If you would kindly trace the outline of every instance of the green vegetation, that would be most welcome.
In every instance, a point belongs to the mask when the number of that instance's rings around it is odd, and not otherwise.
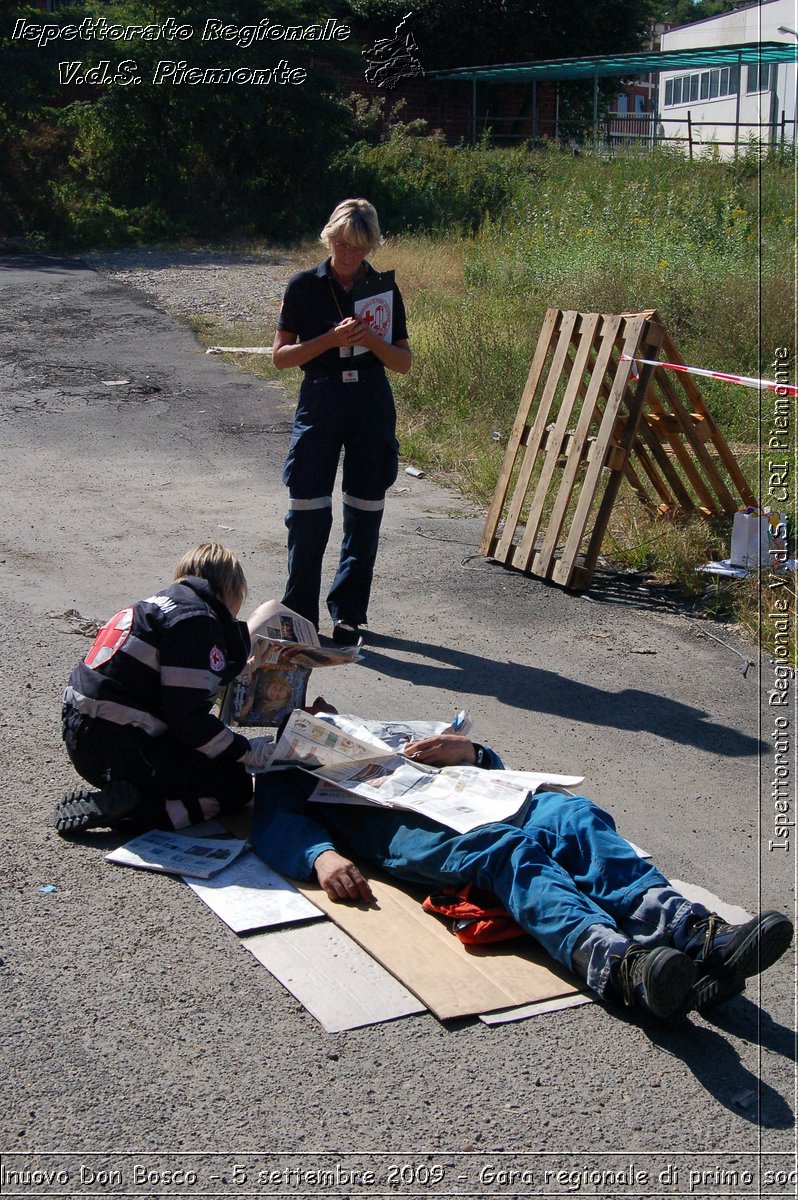
[[[403,456],[483,502],[490,499],[547,306],[614,313],[656,308],[688,364],[771,378],[776,346],[793,347],[794,291],[793,173],[791,163],[778,155],[763,160],[753,148],[736,162],[689,161],[674,153],[606,159],[597,155],[453,148],[398,128],[381,146],[359,145],[340,156],[354,182],[351,190],[373,197],[391,237],[376,259],[378,267],[395,267],[409,306],[415,365],[409,376],[395,378]],[[758,619],[749,602],[738,612],[737,600],[752,589],[713,585],[693,570],[697,563],[728,554],[729,523],[709,527],[701,520],[677,527],[647,514],[632,495],[622,495],[605,547],[611,557],[699,595],[707,590],[712,612],[732,612],[754,632]],[[760,407],[757,391],[701,379],[701,392],[735,451],[755,493],[766,499],[766,481],[759,481]],[[796,529],[795,505],[791,505],[791,531]],[[767,400],[762,403],[763,429],[767,423]],[[215,329],[214,340],[233,336]],[[259,359],[257,369],[274,371]],[[296,381],[280,377],[291,390]]]

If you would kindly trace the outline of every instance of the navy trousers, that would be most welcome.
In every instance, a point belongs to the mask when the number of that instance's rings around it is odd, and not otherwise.
[[[252,778],[240,761],[214,760],[183,744],[169,733],[152,738],[138,728],[82,715],[70,705],[64,705],[62,712],[62,733],[68,755],[78,774],[97,789],[114,780],[127,781],[142,792],[142,808],[130,816],[144,818],[153,825],[165,829],[182,827],[246,805],[252,797]]]
[[[332,494],[340,456],[343,449],[343,534],[338,569],[326,602],[332,618],[356,625],[365,624],[387,488],[395,481],[398,469],[398,446],[395,435],[395,409],[390,386],[382,368],[362,372],[360,381],[349,384],[329,377],[303,379],[283,478],[290,495],[286,524],[288,531],[288,582],[282,602],[318,626],[322,562],[332,525]]]

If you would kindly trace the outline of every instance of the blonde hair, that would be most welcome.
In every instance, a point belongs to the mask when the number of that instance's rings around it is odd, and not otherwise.
[[[207,542],[198,545],[185,553],[177,565],[174,577],[175,582],[182,582],[187,578],[192,576],[204,579],[217,597],[226,603],[239,601],[243,603],[248,591],[247,582],[242,565],[233,551],[215,542]]]
[[[341,202],[334,210],[320,234],[320,239],[329,251],[334,239],[343,234],[350,238],[353,244],[368,251],[376,249],[382,241],[377,213],[373,205],[367,200],[360,198],[352,198]]]

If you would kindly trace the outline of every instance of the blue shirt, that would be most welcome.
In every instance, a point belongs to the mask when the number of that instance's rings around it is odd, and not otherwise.
[[[434,846],[445,843],[458,836],[453,830],[412,811],[345,804],[341,805],[309,802],[308,797],[319,781],[298,768],[256,776],[252,843],[258,855],[283,874],[303,881],[313,877],[315,859],[324,851],[335,850],[371,864],[401,873],[402,877],[424,882],[424,870],[414,871],[414,865],[423,860]],[[505,765],[495,752],[485,746],[482,767],[500,771]]]

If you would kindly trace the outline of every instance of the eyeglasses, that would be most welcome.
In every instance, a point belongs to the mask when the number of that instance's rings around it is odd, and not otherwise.
[[[339,252],[346,252],[354,255],[363,256],[367,253],[367,248],[353,245],[342,241],[335,241],[331,243],[333,249]]]

